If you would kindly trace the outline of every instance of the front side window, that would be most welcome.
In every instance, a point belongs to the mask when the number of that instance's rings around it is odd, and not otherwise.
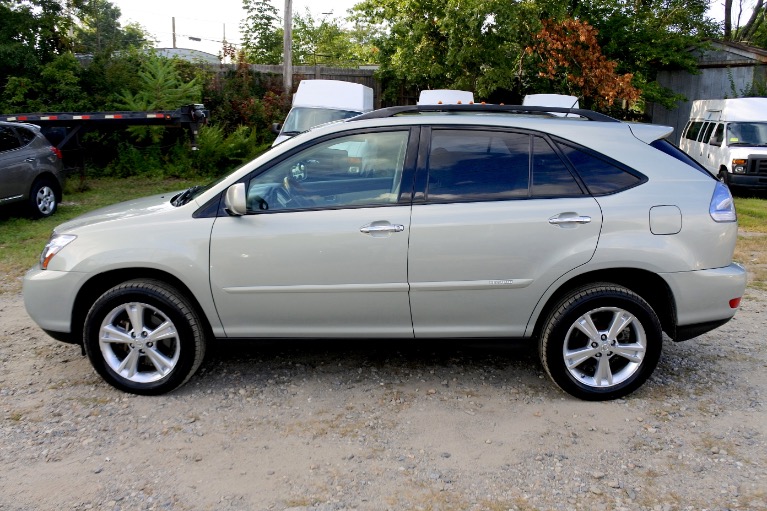
[[[427,193],[429,202],[440,202],[486,200],[494,200],[527,197],[530,168],[530,152],[531,136],[527,134],[496,131],[464,130],[433,130],[428,163],[429,173]]]
[[[320,142],[293,155],[251,179],[247,185],[247,199],[249,212],[277,211],[312,208],[327,208],[373,206],[394,204],[398,202],[408,140],[408,131],[384,131],[371,133],[350,135]]]

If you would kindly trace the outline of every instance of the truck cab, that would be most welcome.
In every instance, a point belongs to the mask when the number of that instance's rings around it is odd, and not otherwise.
[[[356,83],[333,80],[302,80],[299,84],[293,100],[291,109],[282,125],[278,124],[273,125],[273,131],[278,134],[272,146],[278,144],[287,139],[318,125],[353,117],[373,110],[374,96],[372,88]]]
[[[767,98],[737,98],[720,100],[698,100],[693,102],[690,119],[681,134],[679,147],[724,183],[733,186],[756,188],[767,188]]]

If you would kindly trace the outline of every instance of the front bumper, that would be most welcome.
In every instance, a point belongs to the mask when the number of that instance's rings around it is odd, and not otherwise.
[[[78,340],[68,340],[67,336],[72,330],[71,325],[73,308],[77,292],[88,278],[88,274],[73,272],[64,272],[32,268],[26,273],[23,284],[23,296],[26,310],[29,315],[39,326],[53,337],[57,339],[69,342],[81,342]]]

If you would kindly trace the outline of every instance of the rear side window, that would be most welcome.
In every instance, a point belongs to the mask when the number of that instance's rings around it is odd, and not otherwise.
[[[0,152],[7,151],[19,148],[21,145],[13,129],[7,126],[0,126]]]
[[[529,188],[530,152],[531,138],[529,134],[496,131],[464,130],[433,130],[429,159],[428,200],[437,202],[479,200],[494,200],[527,197]]]
[[[696,140],[701,129],[703,125],[703,121],[693,121],[687,131],[685,137],[690,140]]]
[[[716,146],[721,146],[723,142],[724,138],[724,123],[719,123],[716,128],[710,140],[709,144]]]
[[[684,152],[666,139],[660,139],[652,142],[650,145],[655,148],[692,167],[702,173],[710,177],[712,176],[706,169]]]
[[[569,145],[561,144],[561,148],[574,167],[588,189],[592,195],[603,195],[618,192],[632,187],[642,182],[643,178],[632,173],[627,169],[621,168],[616,164]]]
[[[708,142],[710,138],[712,132],[716,124],[717,123],[709,122],[711,123],[706,123],[704,129],[703,134],[700,140],[700,141],[704,142]]]
[[[583,194],[583,192],[575,179],[565,164],[547,141],[541,137],[533,136],[533,176],[532,195],[536,197],[570,197]]]

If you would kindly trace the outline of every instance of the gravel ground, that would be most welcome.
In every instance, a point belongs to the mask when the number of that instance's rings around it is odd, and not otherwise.
[[[58,343],[41,332],[25,314],[20,294],[0,293],[0,510],[274,510],[307,511],[364,510],[767,510],[767,381],[766,292],[750,289],[737,318],[718,330],[681,344],[667,342],[659,367],[646,386],[624,400],[602,403],[579,402],[562,393],[543,375],[535,350],[528,346],[482,343],[376,341],[226,344],[211,349],[199,373],[183,388],[162,397],[138,397],[118,392],[100,380],[76,346]]]

